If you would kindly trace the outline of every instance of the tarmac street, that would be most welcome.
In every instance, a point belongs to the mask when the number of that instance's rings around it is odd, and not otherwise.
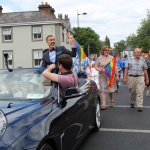
[[[120,92],[114,94],[114,107],[109,107],[109,103],[108,94],[107,97],[107,105],[106,110],[101,110],[101,127],[100,131],[96,133],[92,132],[87,136],[81,144],[78,150],[150,150],[150,97],[146,97],[146,89],[144,92],[144,101],[143,112],[138,112],[135,101],[135,108],[130,108],[129,94],[127,85],[121,83],[120,88]]]

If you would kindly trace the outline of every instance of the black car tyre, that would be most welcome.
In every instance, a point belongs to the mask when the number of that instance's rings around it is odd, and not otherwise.
[[[42,150],[55,150],[48,144],[47,143],[43,144],[43,146],[39,149]]]
[[[93,130],[95,131],[99,131],[101,124],[100,120],[101,122],[101,113],[100,104],[98,100],[96,100],[96,104],[95,108],[96,106],[95,117],[95,121]]]

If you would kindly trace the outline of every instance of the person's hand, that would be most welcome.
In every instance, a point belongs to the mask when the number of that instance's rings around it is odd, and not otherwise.
[[[123,78],[124,85],[125,84],[127,83],[127,79],[125,78]]]
[[[100,66],[99,72],[105,72],[105,69],[101,67]]]
[[[81,73],[85,73],[85,71],[83,70],[81,70]]]
[[[70,36],[69,41],[70,39],[70,43],[73,47],[74,45],[74,37],[72,36]]]
[[[147,86],[149,83],[149,79],[147,78],[145,82]]]
[[[66,29],[64,29],[63,32],[65,35],[67,33]]]
[[[116,81],[119,81],[119,76],[117,74],[116,79]]]
[[[51,71],[56,68],[55,64],[51,64],[49,67],[50,72]]]

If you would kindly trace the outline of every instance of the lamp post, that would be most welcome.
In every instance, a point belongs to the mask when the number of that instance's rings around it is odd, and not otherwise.
[[[78,41],[79,39],[79,15],[87,15],[87,13],[86,12],[82,13],[78,13],[78,9],[77,11],[77,18],[78,30]]]

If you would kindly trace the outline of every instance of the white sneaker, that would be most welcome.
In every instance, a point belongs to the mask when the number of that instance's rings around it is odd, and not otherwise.
[[[150,94],[148,90],[146,93],[146,97],[147,95],[149,98]]]

